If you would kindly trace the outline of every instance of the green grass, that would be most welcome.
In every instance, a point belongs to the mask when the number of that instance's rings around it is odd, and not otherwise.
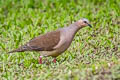
[[[25,79],[30,79],[34,80],[38,79],[51,80],[55,79],[66,80],[119,80],[120,78],[120,0],[64,0],[0,0],[0,80],[6,80],[4,79],[13,80],[18,79],[22,80]],[[83,17],[88,18],[92,24],[93,28],[91,28],[87,27],[79,31],[76,35],[69,49],[56,59],[58,60],[56,64],[51,63],[52,59],[51,57],[44,58],[44,62],[45,60],[47,62],[43,64],[38,64],[38,59],[40,54],[36,52],[25,52],[19,53],[7,54],[7,52],[16,48],[25,43],[36,36],[45,33],[49,31],[55,30],[62,27],[66,26]]]

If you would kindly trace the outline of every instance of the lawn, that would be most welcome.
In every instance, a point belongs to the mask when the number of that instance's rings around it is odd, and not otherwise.
[[[22,80],[26,79],[37,80],[120,80],[120,0],[0,0],[0,80]],[[86,27],[79,31],[76,35],[73,42],[72,43],[68,50],[61,55],[57,57],[57,63],[52,63],[53,58],[51,57],[44,58],[45,63],[43,64],[39,64],[38,61],[40,54],[39,52],[25,52],[8,54],[7,52],[14,49],[27,42],[31,39],[41,34],[67,26],[72,23],[80,19],[81,18],[87,18],[91,22],[92,28]]]

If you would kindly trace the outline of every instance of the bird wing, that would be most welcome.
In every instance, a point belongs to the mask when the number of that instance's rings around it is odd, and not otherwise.
[[[41,35],[31,40],[25,45],[27,49],[28,48],[29,50],[38,51],[50,51],[54,50],[54,46],[55,46],[59,43],[60,39],[60,31],[58,30],[56,31],[48,32],[48,33]]]

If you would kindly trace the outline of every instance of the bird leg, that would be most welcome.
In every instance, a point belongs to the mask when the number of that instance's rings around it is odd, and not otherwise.
[[[54,58],[53,63],[56,63],[56,58]]]
[[[39,59],[39,64],[42,64],[42,57],[44,56],[40,56]]]

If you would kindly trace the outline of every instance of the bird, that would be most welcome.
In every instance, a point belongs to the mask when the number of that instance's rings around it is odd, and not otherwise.
[[[25,44],[16,49],[13,50],[7,53],[21,52],[30,51],[35,51],[40,53],[40,56],[38,60],[39,60],[39,64],[42,64],[42,57],[46,57],[51,56],[54,58],[53,62],[56,63],[56,57],[58,56],[67,50],[72,42],[75,35],[78,31],[84,27],[88,26],[91,27],[92,27],[88,19],[84,18],[82,18],[78,20],[66,27],[60,28],[56,30],[42,34],[32,39]]]

